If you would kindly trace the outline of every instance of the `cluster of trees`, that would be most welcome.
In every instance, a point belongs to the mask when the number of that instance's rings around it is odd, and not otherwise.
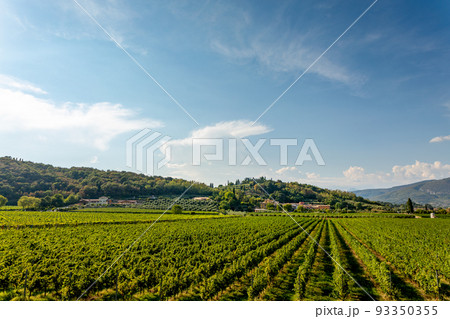
[[[216,199],[219,203],[219,209],[223,210],[244,211],[254,211],[255,208],[259,206],[259,204],[262,200],[261,198],[245,192],[244,190],[233,188],[226,188],[218,192]]]
[[[230,182],[225,186],[220,185],[217,192],[212,196],[218,203],[220,209],[224,210],[245,211],[252,211],[259,206],[262,201],[269,197],[267,193],[275,200],[280,203],[296,203],[301,202],[320,203],[329,205],[332,209],[342,212],[352,212],[360,210],[370,210],[374,207],[383,207],[379,204],[357,196],[353,193],[336,190],[330,190],[317,187],[312,185],[302,184],[295,182],[283,182],[279,180],[275,181],[262,177],[255,180],[247,178],[242,181],[238,180],[234,183]],[[281,210],[281,208],[269,203],[266,208],[269,210]],[[293,211],[292,205],[286,204],[283,208],[288,211]],[[301,211],[306,210],[301,207],[296,210]]]
[[[130,172],[104,171],[91,168],[60,168],[48,165],[18,160],[8,157],[0,157],[0,193],[8,198],[11,204],[15,204],[23,196],[39,198],[45,202],[45,198],[60,194],[66,199],[71,194],[80,198],[97,198],[103,196],[114,198],[130,198],[147,197],[151,195],[178,195],[191,185],[189,181],[167,177],[147,176],[143,174],[137,174]],[[200,183],[192,186],[188,193],[206,196],[213,195],[213,189],[209,186]]]
[[[51,208],[55,208],[62,207],[77,203],[80,199],[75,195],[71,194],[65,199],[62,194],[56,194],[52,196],[47,196],[43,198],[38,198],[30,196],[23,196],[19,199],[17,204],[25,210],[46,210]]]
[[[434,211],[438,214],[450,214],[450,208],[444,209],[445,208],[440,208],[436,210],[435,210],[431,204],[426,204],[422,206],[420,206],[412,201],[409,197],[406,203],[403,208],[404,211],[409,214],[417,213],[418,214],[427,214]],[[417,209],[414,208],[417,207]]]

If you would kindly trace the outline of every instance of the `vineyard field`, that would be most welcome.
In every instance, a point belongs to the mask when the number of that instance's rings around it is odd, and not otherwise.
[[[450,300],[449,243],[450,219],[431,219],[295,217],[295,223],[290,217],[270,216],[234,216],[202,214],[164,215],[162,219],[151,226],[159,214],[139,211],[86,211],[72,212],[36,212],[4,211],[0,212],[4,224],[0,231],[0,300],[263,300]],[[173,222],[160,222],[168,218]],[[12,220],[7,225],[4,218]],[[50,227],[27,227],[45,225]]]
[[[41,212],[39,211],[0,211],[0,228],[18,227],[55,226],[62,226],[86,224],[130,223],[151,222],[155,221],[165,211],[149,210],[128,210],[113,208],[114,209],[90,209],[64,212],[66,211]],[[224,218],[232,216],[218,214],[213,212],[190,212],[179,214],[172,214],[169,210],[158,221],[171,221],[193,219]]]

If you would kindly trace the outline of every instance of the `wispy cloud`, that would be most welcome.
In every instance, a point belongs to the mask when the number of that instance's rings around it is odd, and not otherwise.
[[[16,78],[11,76],[0,74],[0,88],[6,88],[18,90],[25,92],[26,92],[45,95],[47,92],[33,84]]]
[[[221,122],[195,130],[191,132],[189,137],[181,139],[171,141],[170,144],[175,145],[192,145],[192,140],[195,138],[243,138],[251,136],[260,135],[271,131],[273,130],[263,124],[252,125],[252,122],[247,120],[237,120],[233,121],[229,121]]]
[[[282,175],[286,173],[299,172],[298,167],[292,166],[291,167],[287,166],[285,167],[283,167],[275,171],[278,174]]]
[[[226,43],[216,39],[212,41],[211,46],[213,50],[222,55],[238,62],[246,61],[250,62],[256,60],[260,64],[273,71],[278,72],[298,73],[307,68],[321,53],[319,49],[314,48],[311,44],[307,44],[308,41],[299,37],[293,40],[273,39],[263,41],[260,37],[256,37],[247,41],[240,45]],[[325,57],[323,57],[320,62],[313,67],[310,72],[327,79],[343,83],[349,85],[359,85],[366,80],[361,76],[332,61]]]
[[[58,133],[57,138],[64,137],[67,141],[77,143],[103,150],[107,149],[112,139],[121,134],[147,127],[161,127],[162,123],[151,119],[139,118],[135,112],[120,104],[105,102],[90,104],[67,102],[60,106],[51,100],[38,97],[27,92],[44,93],[42,89],[14,79],[0,87],[0,133],[30,133],[41,136]],[[9,77],[3,77],[4,81]]]
[[[331,43],[323,40],[324,32],[328,34],[330,30],[324,31],[323,26],[314,24],[302,27],[301,31],[297,28],[290,28],[285,19],[288,10],[290,10],[290,5],[285,4],[278,7],[277,12],[272,12],[272,19],[261,24],[257,17],[241,8],[234,8],[235,12],[245,13],[246,19],[242,19],[242,14],[236,16],[235,22],[221,21],[229,25],[225,34],[220,30],[216,30],[210,41],[210,45],[212,50],[236,63],[252,63],[256,62],[264,69],[280,73],[289,73],[293,76],[298,75],[312,64],[323,51]],[[322,56],[319,62],[308,71],[325,79],[342,83],[351,86],[359,86],[366,81],[365,77],[343,65],[336,55]]]
[[[446,136],[438,136],[433,138],[428,142],[433,143],[437,143],[446,141],[450,141],[450,135]]]

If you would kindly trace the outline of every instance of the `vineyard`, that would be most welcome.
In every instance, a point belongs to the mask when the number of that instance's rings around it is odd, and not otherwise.
[[[0,211],[0,228],[5,229],[9,228],[32,227],[47,227],[77,225],[120,223],[146,223],[155,221],[165,211],[153,210],[145,210],[108,208],[90,209],[65,212],[56,211],[52,212],[26,211]],[[212,212],[190,212],[183,214],[172,214],[169,210],[158,221],[171,221],[192,219],[215,218],[231,217]]]
[[[369,300],[450,300],[449,219],[428,219],[295,217],[296,222],[285,216],[249,216],[243,217],[206,214],[165,214],[108,272],[103,272],[160,216],[158,212],[128,210],[114,211],[102,209],[71,212],[36,212],[0,211],[0,300],[75,300],[82,296],[81,300]],[[85,290],[101,276],[90,290]]]
[[[178,200],[177,204],[183,207],[184,210],[189,211],[217,211],[218,207],[218,203],[213,200],[198,200],[182,198]],[[164,210],[172,204],[174,198],[160,198],[156,199],[150,199],[145,202],[145,204],[139,205],[147,209]]]

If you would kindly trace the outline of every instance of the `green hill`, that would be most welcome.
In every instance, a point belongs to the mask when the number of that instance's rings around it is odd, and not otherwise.
[[[423,181],[407,185],[398,186],[385,189],[370,189],[357,191],[353,192],[358,196],[361,196],[370,200],[388,202],[395,204],[404,204],[409,197],[415,202],[421,204],[430,204],[437,207],[450,207],[450,178],[447,178],[439,180],[431,180]]]
[[[63,206],[68,195],[76,195],[73,202],[80,198],[97,198],[101,196],[105,196],[116,199],[127,198],[135,198],[148,199],[147,205],[152,205],[151,199],[153,195],[167,197],[179,196],[193,182],[167,177],[148,176],[124,171],[105,171],[91,168],[81,167],[63,168],[5,157],[0,157],[0,194],[7,198],[9,204],[15,204],[21,196],[30,196],[42,199],[42,208]],[[303,202],[327,204],[339,211],[376,210],[383,209],[382,205],[369,201],[350,192],[324,189],[312,185],[268,179],[261,177],[255,180],[249,178],[213,188],[201,183],[195,184],[189,191],[186,197],[199,196],[208,196],[213,200],[213,204],[224,210],[251,211],[258,207],[262,201],[268,198],[266,191],[276,200],[282,203],[294,203]]]
[[[17,160],[10,157],[0,157],[0,194],[8,198],[9,204],[15,204],[21,196],[26,195],[42,198],[56,194],[61,194],[65,197],[71,194],[77,195],[81,198],[97,198],[101,196],[107,196],[113,198],[130,198],[147,197],[153,195],[179,195],[192,183],[188,181],[169,177],[148,176],[124,171],[104,171],[96,169],[83,167],[62,168],[44,164],[40,164],[27,161]],[[209,196],[213,193],[213,189],[204,184],[196,184],[189,190],[189,194]]]

